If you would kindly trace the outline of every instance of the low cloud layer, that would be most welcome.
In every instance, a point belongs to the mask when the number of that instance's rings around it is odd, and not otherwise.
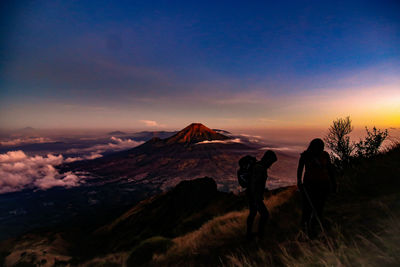
[[[262,137],[257,135],[241,134],[238,135],[242,137],[242,139],[248,140],[246,141],[253,143],[258,143],[260,142]]]
[[[103,156],[101,155],[103,154],[95,153],[91,153],[91,154],[78,157],[69,157],[64,160],[65,163],[69,163],[82,160],[90,160],[95,159]]]
[[[111,142],[107,144],[101,144],[86,148],[71,149],[67,150],[67,153],[69,153],[90,154],[82,158],[83,159],[92,159],[103,156],[101,154],[107,151],[119,151],[127,149],[133,148],[144,143],[143,141],[137,141],[130,139],[124,139],[112,136],[111,138]]]
[[[196,143],[197,144],[205,144],[220,143],[225,144],[238,143],[242,143],[241,139],[239,138],[234,138],[236,139],[222,140],[214,140],[208,141],[208,140]]]
[[[23,138],[18,138],[10,140],[0,141],[0,145],[5,146],[14,146],[26,144],[43,143],[53,142],[51,139],[43,137],[27,137]]]
[[[68,163],[80,160],[88,160],[102,157],[102,153],[109,151],[118,151],[132,148],[144,143],[128,139],[123,139],[116,137],[111,137],[110,142],[106,144],[99,144],[87,148],[71,149],[66,152],[71,153],[79,154],[79,157],[69,157],[65,158],[62,154],[58,155],[49,154],[46,156],[29,156],[20,150],[16,151],[10,151],[4,154],[0,154],[0,194],[10,192],[20,191],[27,188],[45,190],[57,186],[61,186],[67,188],[77,186],[84,182],[84,177],[71,172],[61,173],[54,167],[64,163]],[[9,141],[10,146],[23,143],[24,141],[18,139],[13,142]],[[42,142],[46,139],[35,139],[30,141]]]
[[[66,188],[77,186],[83,182],[82,177],[80,177],[71,172],[60,173],[54,166],[60,165],[65,161],[62,155],[57,156],[50,154],[44,157],[40,156],[27,156],[23,151],[19,150],[20,151],[10,151],[4,154],[0,154],[0,194],[10,192],[20,191],[27,188],[38,189],[45,190],[57,186],[68,187]]]
[[[283,146],[281,147],[263,147],[259,149],[262,150],[268,150],[279,151],[298,152],[304,150],[304,146]]]

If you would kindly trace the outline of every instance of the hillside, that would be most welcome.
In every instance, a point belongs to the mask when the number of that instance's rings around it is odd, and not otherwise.
[[[49,266],[61,260],[72,263],[82,262],[96,256],[113,253],[120,253],[130,249],[155,236],[162,236],[164,241],[195,230],[207,221],[228,211],[244,209],[245,204],[244,197],[218,191],[215,181],[210,178],[202,178],[189,181],[183,181],[170,191],[154,196],[139,203],[128,210],[121,216],[100,227],[95,225],[91,228],[70,228],[44,229],[24,235],[19,238],[0,244],[0,255],[7,255],[7,261],[11,266],[16,262],[40,262],[44,260]]]
[[[216,191],[215,182],[208,178],[182,183],[172,190],[142,202],[111,222],[86,234],[77,232],[61,233],[50,232],[36,235],[32,234],[2,244],[2,252],[8,264],[46,261],[46,263],[82,264],[86,266],[104,266],[128,264],[128,266],[208,266],[212,265],[237,266],[272,265],[307,266],[311,264],[319,266],[354,265],[380,266],[385,265],[397,266],[400,262],[400,227],[400,196],[399,191],[400,179],[400,146],[374,158],[361,160],[348,169],[339,178],[339,192],[330,198],[326,207],[326,235],[320,234],[315,240],[310,240],[299,231],[300,213],[300,197],[295,186],[280,189],[265,193],[265,202],[271,212],[271,217],[263,240],[247,242],[244,235],[245,222],[248,211],[245,207],[246,203],[244,197]]]

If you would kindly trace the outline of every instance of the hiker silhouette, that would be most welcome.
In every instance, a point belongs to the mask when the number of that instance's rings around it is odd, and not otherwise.
[[[254,220],[258,211],[260,218],[258,227],[258,231],[257,236],[262,239],[265,225],[269,217],[269,213],[263,201],[266,182],[268,176],[267,174],[267,170],[273,163],[277,161],[276,155],[272,150],[267,150],[261,160],[255,163],[252,168],[252,173],[246,193],[248,199],[249,209],[249,214],[247,220],[247,231],[246,235],[248,239],[252,239],[254,237],[254,233],[252,232]]]
[[[306,233],[311,236],[314,235],[316,226],[319,225],[324,232],[322,222],[323,211],[326,199],[330,191],[336,191],[336,184],[333,167],[328,153],[324,149],[324,143],[321,139],[317,138],[311,141],[307,149],[301,155],[299,161],[297,172],[297,184],[298,188],[302,194],[302,217],[301,224]],[[304,168],[305,168],[304,177],[302,177]]]

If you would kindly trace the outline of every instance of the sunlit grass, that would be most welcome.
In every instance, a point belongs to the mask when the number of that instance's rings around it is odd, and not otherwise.
[[[339,229],[335,229],[328,239],[329,243],[324,239],[310,240],[300,233],[296,239],[279,244],[278,248],[272,256],[271,251],[259,249],[254,253],[247,257],[243,253],[231,254],[226,257],[227,261],[224,265],[233,267],[246,266],[265,266],[274,265],[273,256],[277,254],[279,265],[290,266],[397,266],[400,262],[400,216],[391,215],[386,219],[381,221],[379,225],[380,230],[377,232],[370,232],[350,238],[346,238]]]
[[[248,245],[245,236],[246,219],[249,211],[245,209],[241,211],[230,212],[224,215],[215,218],[202,225],[199,229],[182,236],[173,239],[173,245],[166,253],[154,256],[154,262],[161,265],[168,264],[184,259],[191,258],[194,262],[196,257],[202,257],[205,255],[214,255],[211,257],[218,257],[217,253],[225,253],[230,250],[236,249],[243,246],[245,250]],[[280,220],[275,217],[283,215],[278,212],[283,204],[287,204],[293,197],[296,193],[296,187],[291,187],[275,195],[271,195],[264,201],[271,213],[271,220],[267,226],[266,237],[278,233],[271,233],[277,229],[273,226]],[[281,229],[290,228],[291,221],[286,221],[280,225]]]

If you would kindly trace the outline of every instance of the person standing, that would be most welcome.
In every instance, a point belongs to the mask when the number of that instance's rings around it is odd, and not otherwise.
[[[303,228],[308,234],[312,234],[318,222],[322,226],[322,221],[323,211],[326,199],[330,191],[336,191],[336,181],[334,175],[334,173],[329,154],[324,149],[324,142],[318,138],[312,140],[306,150],[301,155],[299,161],[297,172],[297,185],[302,194],[302,218],[301,223]],[[303,175],[303,171],[305,167],[304,178]]]
[[[272,150],[267,150],[261,160],[255,163],[253,167],[251,178],[249,182],[249,185],[246,191],[248,200],[249,208],[249,214],[247,220],[247,233],[246,235],[248,239],[252,239],[255,235],[252,230],[255,217],[256,217],[257,211],[260,215],[260,217],[257,235],[259,238],[263,238],[264,229],[267,221],[269,217],[269,213],[263,201],[266,182],[268,176],[267,169],[272,166],[273,163],[277,161],[276,155]]]

